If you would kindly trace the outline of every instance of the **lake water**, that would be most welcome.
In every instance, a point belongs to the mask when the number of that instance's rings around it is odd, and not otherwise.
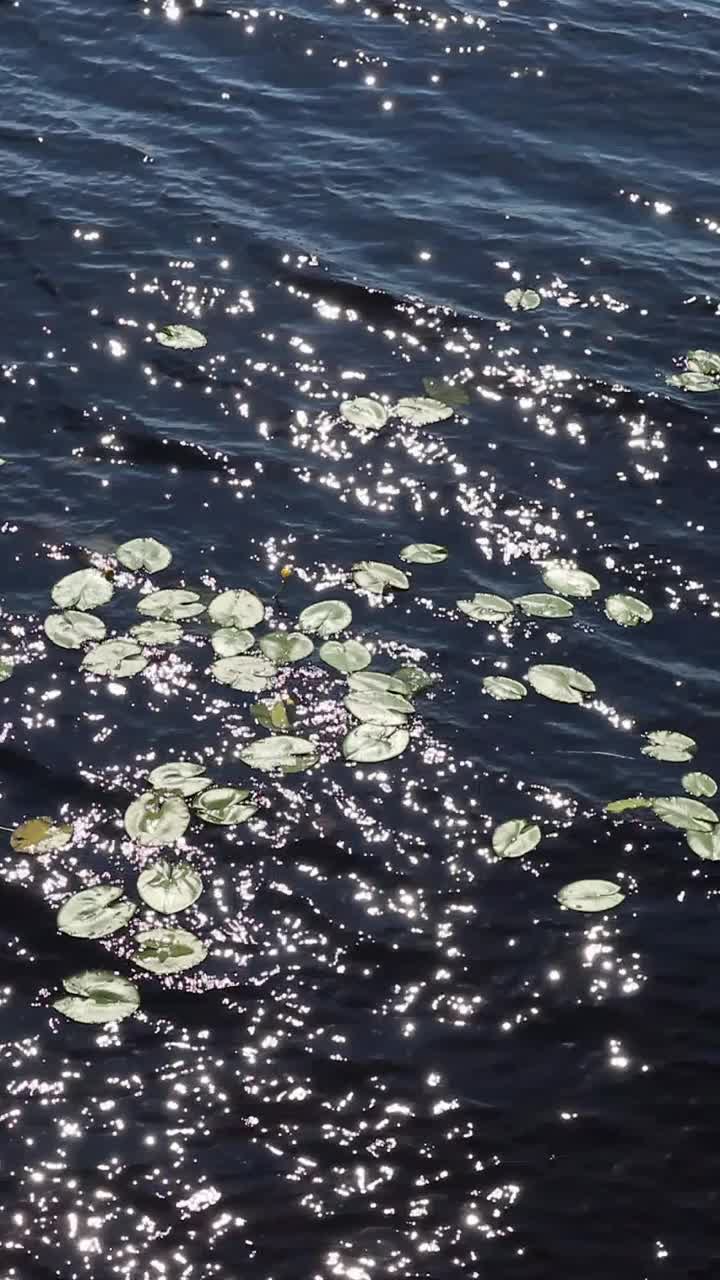
[[[707,2],[346,0],[246,8],[215,1],[20,0],[3,5],[0,147],[3,151],[0,650],[15,666],[0,688],[0,807],[6,829],[42,814],[74,826],[71,844],[42,858],[13,851],[5,832],[0,860],[1,1280],[391,1280],[714,1277],[720,1161],[713,1138],[720,1043],[717,869],[689,849],[682,832],[641,811],[611,819],[603,807],[618,796],[682,794],[683,765],[643,755],[644,733],[669,728],[696,740],[692,769],[719,773],[718,400],[666,385],[690,349],[720,349],[717,160],[720,61],[716,8]],[[124,681],[81,671],[82,654],[50,644],[43,630],[54,582],[95,565],[117,588],[101,614],[111,632],[125,635],[150,580],[117,565],[117,544],[151,534],[173,551],[154,586],[257,591],[273,628],[296,627],[299,612],[323,597],[345,600],[379,671],[413,662],[437,678],[418,700],[407,751],[382,763],[345,763],[339,745],[350,727],[344,678],[313,655],[273,678],[321,755],[313,769],[286,775],[248,769],[237,754],[265,732],[249,715],[257,696],[215,682],[206,619],[187,623],[180,644],[151,646],[147,669]],[[249,822],[225,827],[193,822],[178,849],[203,878],[203,897],[175,920],[210,947],[202,965],[166,979],[132,964],[133,936],[162,920],[141,903],[128,929],[95,941],[58,933],[54,915],[68,896],[96,882],[121,884],[136,903],[135,878],[158,854],[126,838],[122,815],[156,765],[180,758],[204,762],[212,781],[251,788],[259,808]],[[542,564],[569,559],[601,584],[568,618],[473,622],[456,605],[481,591],[508,599],[543,591]],[[431,377],[468,393],[451,418],[416,429],[395,416],[372,438],[342,422],[341,397],[418,397]],[[82,1026],[52,1009],[67,976],[108,969],[137,983],[141,1012],[110,1026]],[[547,700],[493,701],[482,680],[550,662],[586,672],[597,688],[582,706]],[[617,883],[625,901],[593,916],[559,907],[562,886],[589,877]],[[537,821],[543,839],[525,858],[494,858],[492,829],[511,818]],[[410,589],[368,594],[353,582],[352,565],[368,559],[404,568]],[[603,612],[608,595],[630,592],[654,610],[651,624],[621,628]],[[208,336],[201,350],[169,351],[154,335],[180,321]],[[420,541],[448,547],[441,564],[401,564],[399,550]],[[513,311],[503,299],[513,287],[539,291],[539,308]]]

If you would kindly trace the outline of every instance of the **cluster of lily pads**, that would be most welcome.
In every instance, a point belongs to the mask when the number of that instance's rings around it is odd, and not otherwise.
[[[685,354],[685,370],[679,374],[671,375],[666,378],[667,384],[689,392],[705,392],[720,391],[720,354],[714,353],[702,349],[698,349]]]

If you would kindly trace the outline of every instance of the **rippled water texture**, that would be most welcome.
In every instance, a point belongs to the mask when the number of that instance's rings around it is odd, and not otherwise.
[[[13,851],[3,834],[0,1272],[4,1280],[386,1280],[713,1277],[717,1249],[718,873],[675,830],[642,811],[611,819],[603,807],[618,796],[679,794],[683,766],[642,755],[644,732],[672,728],[698,741],[693,769],[718,772],[718,397],[686,394],[664,383],[688,349],[718,349],[717,10],[708,3],[528,0],[427,5],[378,0],[235,9],[219,1],[21,0],[3,5],[0,149],[3,155],[0,652],[16,662],[0,689],[0,808],[5,829],[43,813],[74,824],[73,844],[42,859]],[[214,682],[206,624],[187,622],[179,645],[152,647],[146,670],[124,681],[90,674],[42,631],[54,582],[92,563],[114,579],[115,597],[101,612],[111,632],[126,633],[150,580],[117,565],[117,544],[150,533],[173,550],[154,586],[257,591],[277,628],[326,595],[351,605],[351,635],[369,646],[381,671],[414,662],[438,677],[417,703],[408,750],[383,764],[345,764],[344,679],[314,656],[281,670],[274,687],[290,696],[321,760],[305,773],[260,774],[238,756],[261,731],[248,712],[256,697]],[[204,879],[205,895],[179,919],[211,946],[206,963],[173,979],[138,972],[129,959],[133,934],[158,917],[139,909],[127,932],[92,942],[57,933],[54,913],[68,895],[97,881],[133,885],[154,855],[126,838],[121,817],[155,765],[181,756],[204,762],[213,780],[253,788],[259,811],[234,828],[192,824],[180,849]],[[456,607],[479,591],[511,598],[543,590],[541,563],[567,556],[602,584],[569,618],[475,622]],[[446,379],[469,394],[450,419],[417,429],[394,418],[372,439],[341,422],[341,398],[422,396],[424,378]],[[53,1010],[64,976],[108,967],[138,982],[141,1013],[105,1028],[76,1025]],[[532,691],[520,702],[493,701],[482,689],[489,674],[520,679],[537,662],[576,667],[596,683],[584,707],[550,701]],[[410,590],[368,595],[351,578],[355,561],[399,563],[400,548],[419,540],[448,546],[445,562],[408,566]],[[626,900],[595,917],[560,908],[555,895],[569,881],[598,877],[618,883]],[[523,859],[494,858],[491,831],[513,817],[539,823],[542,842]],[[654,610],[652,623],[623,629],[604,614],[605,597],[630,591]],[[208,345],[186,353],[162,348],[155,331],[177,321],[200,328]],[[511,311],[503,296],[515,286],[540,291],[539,309]]]

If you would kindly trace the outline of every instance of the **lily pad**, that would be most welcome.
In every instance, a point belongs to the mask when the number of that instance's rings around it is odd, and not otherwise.
[[[117,549],[117,557],[124,566],[133,571],[144,571],[148,573],[158,572],[168,567],[172,559],[172,555],[168,547],[152,537],[133,539],[122,544]]]
[[[351,693],[344,700],[344,705],[356,719],[386,725],[401,725],[405,723],[407,716],[414,711],[414,707],[404,696],[379,691],[373,694],[369,693],[361,695]]]
[[[220,683],[228,685],[237,691],[252,692],[260,692],[269,687],[276,675],[277,667],[265,657],[239,656],[218,659],[211,667],[212,674]]]
[[[502,700],[519,701],[527,695],[527,689],[523,683],[510,678],[499,676],[489,676],[484,678],[482,682],[484,691],[496,700]]]
[[[89,568],[74,572],[60,579],[52,588],[51,595],[54,603],[62,610],[74,609],[88,611],[105,604],[112,598],[114,591],[112,583],[97,569]]]
[[[156,767],[149,773],[149,781],[152,787],[156,791],[188,797],[195,795],[210,786],[210,781],[205,775],[205,766],[194,762],[186,761],[174,761]]]
[[[166,915],[177,913],[187,909],[201,896],[203,885],[201,878],[190,864],[185,862],[173,864],[165,860],[161,860],[143,870],[137,880],[137,888],[140,898],[152,909]]]
[[[125,828],[129,836],[140,844],[154,846],[165,846],[172,845],[183,836],[190,822],[190,811],[181,796],[169,795],[150,791],[144,793],[129,805],[124,816]]]
[[[353,564],[353,577],[356,584],[359,588],[381,595],[386,589],[395,590],[405,590],[409,588],[410,583],[406,573],[392,565],[383,562],[369,561],[364,561]]]
[[[571,601],[566,600],[560,596],[541,593],[535,593],[516,598],[514,602],[527,616],[542,617],[557,619],[569,617],[574,613],[574,606]]]
[[[299,624],[303,631],[326,638],[336,635],[350,625],[352,618],[352,612],[350,608],[345,602],[337,600],[324,600],[303,609],[299,616]]]
[[[671,375],[666,378],[667,385],[677,387],[688,392],[695,393],[718,392],[720,388],[720,379],[694,373],[688,371],[677,375]]]
[[[260,623],[265,615],[264,605],[256,594],[244,589],[222,591],[212,600],[208,610],[211,620],[219,626],[226,627],[234,627],[240,630],[252,628]]]
[[[383,692],[405,696],[407,692],[406,684],[396,675],[392,675],[380,672],[363,670],[350,675],[347,682],[350,690],[364,697],[371,697]]]
[[[422,693],[432,686],[437,681],[416,665],[407,665],[399,668],[393,673],[391,678],[404,686],[404,691],[409,698]]]
[[[426,376],[423,380],[424,390],[429,398],[455,408],[467,405],[470,401],[470,397],[467,391],[463,386],[453,385],[442,380]]]
[[[435,564],[445,561],[448,556],[448,548],[439,544],[423,543],[415,543],[403,547],[400,552],[400,558],[408,563],[429,564]]]
[[[720,378],[720,354],[711,352],[703,349],[696,349],[687,353],[686,360],[687,367],[694,372],[710,376],[714,376]]]
[[[37,817],[26,821],[15,829],[10,838],[11,847],[18,853],[30,853],[36,856],[41,856],[68,846],[73,838],[73,828],[71,824],[56,824],[51,817]]]
[[[139,613],[165,621],[177,622],[198,616],[204,612],[205,608],[196,592],[182,589],[165,589],[152,592],[142,597],[139,601],[137,607]]]
[[[267,634],[260,639],[259,646],[263,654],[271,661],[277,665],[284,665],[299,661],[307,657],[314,649],[313,642],[304,634],[297,632],[287,632],[276,631]]]
[[[135,1013],[140,1005],[140,997],[136,986],[126,979],[107,971],[96,970],[83,972],[63,980],[63,986],[68,994],[53,1001],[54,1008],[76,1022],[88,1024],[103,1024],[120,1021]]]
[[[699,801],[685,796],[655,797],[652,806],[653,810],[660,819],[670,825],[684,830],[706,832],[711,830],[718,821],[718,816],[711,808]]]
[[[701,772],[690,772],[682,776],[682,785],[686,792],[693,796],[711,798],[716,795],[718,788],[716,781],[711,776]]]
[[[380,762],[399,756],[409,744],[409,734],[407,728],[384,725],[370,722],[363,722],[346,735],[342,744],[343,755],[349,763],[373,763]]]
[[[206,822],[219,825],[232,825],[246,821],[257,812],[258,804],[248,798],[252,795],[249,790],[232,787],[213,787],[203,793],[193,805],[195,813]]]
[[[191,932],[177,927],[158,927],[138,934],[135,940],[136,948],[130,959],[140,967],[158,976],[167,976],[195,967],[204,961],[208,953],[208,945]]]
[[[453,416],[454,410],[452,406],[434,397],[405,397],[397,402],[392,411],[399,416],[401,420],[414,427],[427,426],[447,419]]]
[[[608,597],[605,603],[605,612],[608,618],[621,626],[632,627],[642,623],[649,623],[653,617],[653,609],[643,601],[630,595],[619,594]]]
[[[367,397],[357,397],[343,401],[340,405],[340,415],[350,424],[364,431],[373,432],[379,432],[385,425],[389,416],[389,411],[381,402]]]
[[[582,704],[584,700],[583,694],[595,692],[596,687],[593,681],[583,673],[572,668],[550,664],[538,664],[530,667],[526,678],[535,691],[548,698],[562,703]]]
[[[245,653],[255,645],[255,637],[251,631],[231,626],[219,628],[211,637],[211,643],[214,650],[220,657],[234,657]]]
[[[351,640],[342,642],[330,640],[323,644],[319,650],[319,655],[322,660],[342,673],[347,674],[360,671],[368,666],[372,659],[371,653],[362,643]]]
[[[669,375],[665,381],[669,384],[690,392],[707,392],[720,390],[720,358],[717,354],[700,349],[688,352],[685,358],[686,370],[678,375]]]
[[[207,337],[200,331],[188,325],[178,323],[168,325],[156,331],[156,339],[163,346],[177,350],[192,350],[204,347],[207,343]]]
[[[610,802],[604,807],[609,814],[619,814],[629,811],[641,808],[653,808],[654,800],[641,796],[634,796]]]
[[[616,883],[598,879],[585,879],[566,884],[559,892],[556,898],[563,907],[584,912],[605,912],[619,905],[625,899],[625,895]]]
[[[85,643],[101,641],[106,634],[106,626],[102,620],[89,613],[78,610],[69,610],[61,613],[52,613],[44,620],[44,630],[50,640],[60,647],[67,649],[80,649]]]
[[[14,669],[14,660],[0,655],[0,683],[10,678]]]
[[[691,760],[697,748],[695,740],[688,736],[674,731],[659,730],[646,733],[648,745],[642,748],[642,753],[658,760],[675,763],[683,763]]]
[[[183,639],[183,631],[180,624],[158,620],[151,620],[143,623],[136,624],[130,628],[130,635],[142,645],[177,644]]]
[[[571,565],[566,565],[560,562],[548,562],[543,568],[543,580],[550,589],[558,594],[578,598],[588,598],[596,591],[600,589],[600,583],[596,577]]]
[[[492,847],[497,856],[501,858],[515,858],[524,856],[538,845],[542,837],[542,833],[539,826],[527,820],[518,819],[508,821],[498,826],[494,831],[492,837]]]
[[[708,830],[702,832],[691,830],[686,832],[686,840],[689,847],[696,855],[705,860],[720,861],[720,824],[716,824]]]
[[[249,767],[267,771],[279,769],[286,773],[299,771],[310,768],[316,763],[318,756],[317,748],[310,740],[292,736],[273,736],[251,742],[240,754],[240,759]]]
[[[540,294],[536,291],[532,289],[526,289],[516,288],[507,292],[504,296],[505,303],[513,310],[521,309],[527,311],[536,309],[541,305],[542,299]]]
[[[256,721],[271,732],[287,733],[291,731],[296,715],[294,702],[279,698],[274,703],[258,702],[251,707],[251,714]]]
[[[458,600],[457,605],[458,609],[474,621],[481,621],[495,623],[507,622],[513,614],[514,607],[512,603],[496,595],[484,593],[477,593],[469,600]]]
[[[127,678],[140,672],[148,665],[148,657],[136,641],[128,639],[112,639],[101,642],[88,651],[82,660],[81,668],[97,675],[107,675],[119,679]]]
[[[97,885],[74,894],[64,902],[57,913],[56,922],[59,931],[74,937],[95,939],[110,936],[126,926],[135,914],[136,906],[125,897],[122,885]]]

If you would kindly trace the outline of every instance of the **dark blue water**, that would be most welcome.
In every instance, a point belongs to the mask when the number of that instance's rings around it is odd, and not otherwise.
[[[43,813],[75,822],[73,846],[41,861],[2,847],[1,1280],[425,1280],[715,1276],[717,1250],[718,872],[669,827],[602,813],[617,795],[677,793],[682,769],[641,755],[645,730],[674,728],[698,740],[697,769],[719,772],[717,396],[687,396],[664,383],[685,350],[720,347],[717,162],[720,73],[716,9],[708,3],[529,0],[432,5],[366,0],[270,7],[17,0],[1,8],[2,297],[0,647],[17,665],[0,690],[0,808],[6,828]],[[282,677],[323,757],[308,774],[252,778],[263,798],[258,818],[244,827],[194,830],[184,846],[209,891],[189,921],[211,945],[205,968],[171,982],[136,975],[124,940],[80,941],[57,934],[54,910],[67,895],[100,878],[131,884],[148,855],[125,840],[120,817],[154,761],[202,756],[216,779],[249,783],[236,751],[255,735],[247,697],[212,683],[202,627],[121,686],[80,673],[78,655],[47,645],[42,628],[53,582],[88,563],[112,570],[117,543],[151,533],[174,551],[161,586],[249,587],[271,604],[285,562],[295,570],[273,608],[281,624],[328,590],[353,605],[355,634],[373,646],[381,668],[417,660],[441,678],[423,702],[406,754],[381,766],[349,767],[337,756],[346,718],[333,674],[312,661]],[[602,581],[602,593],[561,623],[525,619],[502,629],[464,619],[455,602],[480,590],[511,596],[543,589],[538,564],[552,554],[570,557]],[[340,395],[418,396],[427,376],[464,384],[470,403],[430,431],[387,430],[365,443],[337,421]],[[64,975],[100,966],[134,977],[142,991],[142,1014],[109,1029],[76,1025],[51,1010]],[[490,701],[480,682],[498,670],[518,678],[533,661],[568,664],[591,675],[599,691],[588,707]],[[393,561],[414,540],[447,544],[447,562],[413,569],[411,591],[373,600],[357,591],[348,572],[358,559]],[[554,896],[568,880],[616,879],[628,897],[610,915],[561,912]],[[491,858],[491,828],[512,817],[539,820],[544,842],[524,861]],[[651,626],[621,630],[596,601],[621,591],[638,593],[656,612]],[[207,347],[187,354],[161,349],[153,330],[180,319],[207,333]],[[512,313],[502,298],[517,282],[542,292],[538,311]],[[104,617],[120,633],[137,620],[131,596],[119,591]]]

